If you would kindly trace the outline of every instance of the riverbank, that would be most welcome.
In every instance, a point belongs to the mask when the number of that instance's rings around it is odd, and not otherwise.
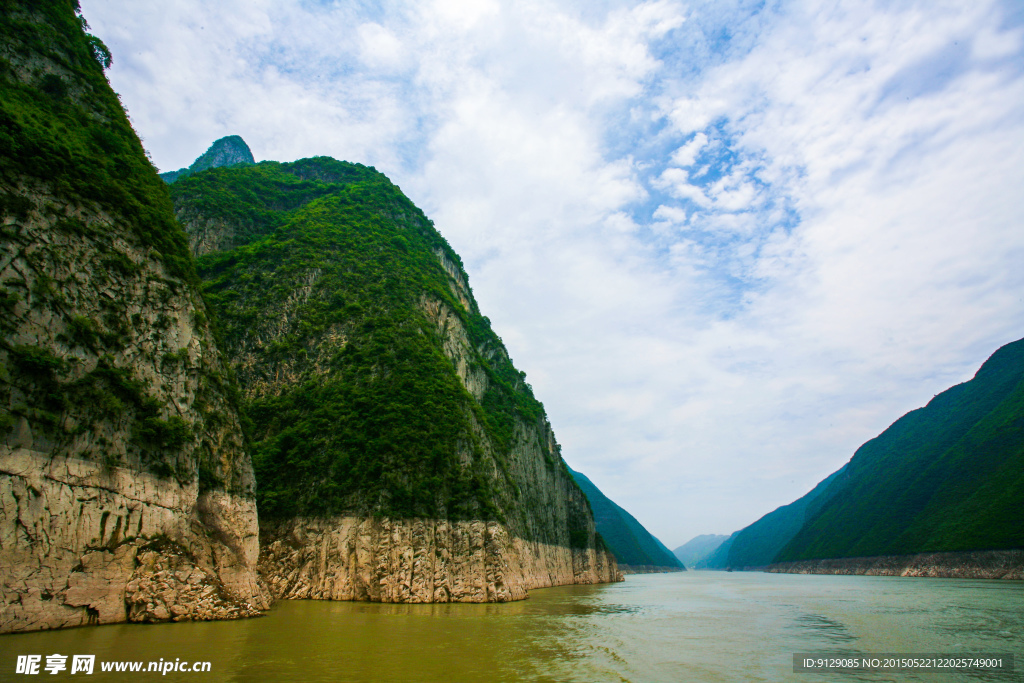
[[[653,565],[628,565],[618,564],[618,570],[624,575],[659,573],[670,573],[688,571],[684,568],[667,566]]]
[[[924,577],[1024,580],[1024,549],[983,551],[919,553],[907,555],[826,559],[776,563],[759,569],[771,573],[850,575]]]

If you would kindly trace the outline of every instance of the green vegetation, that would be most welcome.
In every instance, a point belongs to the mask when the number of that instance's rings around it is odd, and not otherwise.
[[[87,34],[75,0],[55,0],[41,3],[28,0],[0,0],[0,40],[8,49],[8,58],[0,58],[0,185],[15,187],[28,178],[40,179],[52,187],[57,195],[72,202],[90,201],[123,218],[141,242],[158,250],[169,270],[178,277],[194,279],[194,269],[185,237],[175,222],[165,184],[157,176],[127,118],[118,99],[109,86],[102,70],[110,63],[109,52],[97,37]],[[8,194],[0,196],[0,207],[7,213],[24,215],[30,206],[24,199]],[[34,71],[32,65],[41,57],[57,66],[57,73]]]
[[[249,397],[243,407],[259,485],[258,504],[262,516],[331,515],[343,512],[408,517],[484,518],[501,520],[520,491],[508,468],[517,422],[539,425],[545,414],[483,315],[460,304],[435,253],[443,253],[454,265],[461,262],[422,213],[388,179],[371,168],[321,157],[290,163],[263,162],[253,166],[213,169],[178,180],[170,188],[179,215],[200,217],[234,231],[235,248],[199,258],[199,270],[225,346],[234,357],[250,353],[253,367],[238,370]],[[478,403],[464,388],[444,352],[444,335],[424,311],[424,301],[441,302],[459,318],[474,350],[471,363],[486,376],[489,388]],[[552,455],[549,467],[564,466]],[[253,390],[267,382],[273,389]],[[275,379],[286,371],[289,381]]]
[[[733,543],[742,530],[739,530],[734,532],[718,545],[716,549],[710,553],[703,559],[694,564],[693,569],[724,569],[731,566],[728,560],[729,552]]]
[[[152,335],[146,325],[154,306],[177,301],[191,306],[200,344],[207,346],[204,308],[186,235],[176,221],[166,184],[160,180],[102,71],[110,65],[110,53],[101,40],[85,32],[88,27],[75,0],[0,0],[0,215],[0,233],[9,255],[24,263],[24,278],[8,276],[0,292],[0,403],[4,404],[0,427],[10,430],[24,417],[39,448],[57,453],[70,453],[108,466],[125,465],[191,483],[199,470],[201,487],[247,486],[247,472],[235,477],[220,434],[212,434],[190,414],[178,417],[176,408],[156,398],[168,390],[140,382],[131,361],[146,362],[130,344]],[[200,374],[196,406],[210,424],[225,425],[234,420],[221,414],[237,389],[217,376],[217,354],[204,354],[206,361],[186,370]],[[162,368],[184,370],[185,356],[164,353]],[[55,337],[49,341],[25,326],[47,320]],[[131,300],[131,291],[147,290],[144,300]],[[173,319],[163,313],[158,321],[166,329]],[[109,220],[77,217],[103,213]],[[17,343],[35,337],[38,347]],[[163,263],[159,277],[150,267]]]
[[[192,474],[188,468],[171,467],[167,462],[173,451],[181,448],[192,436],[188,424],[177,415],[165,420],[159,417],[162,405],[152,396],[149,386],[133,377],[130,371],[114,366],[110,358],[104,355],[92,371],[75,379],[68,362],[54,355],[49,349],[27,345],[11,345],[0,341],[0,352],[7,352],[9,370],[5,381],[18,386],[22,395],[32,397],[31,402],[12,406],[3,421],[6,429],[12,427],[16,416],[26,417],[36,428],[45,428],[48,437],[58,448],[105,421],[131,416],[135,418],[132,440],[139,450],[144,468],[165,476],[179,475],[187,480]],[[63,418],[73,406],[77,419],[75,428],[68,427]]]
[[[936,396],[927,406],[904,415],[879,436],[863,445],[850,461],[843,476],[836,478],[821,497],[807,507],[807,522],[780,552],[775,561],[904,554],[932,551],[980,550],[1024,547],[1024,409],[1024,339],[1002,347],[981,367],[975,377]]]
[[[709,554],[702,566],[710,568],[721,568],[732,567],[737,568],[765,566],[771,564],[778,553],[797,533],[805,523],[809,506],[813,504],[820,506],[822,494],[830,490],[830,484],[845,471],[845,466],[821,482],[811,491],[793,503],[779,507],[733,535],[723,551]]]
[[[630,514],[605,496],[586,476],[571,470],[571,474],[590,502],[599,534],[620,564],[637,567],[642,566],[653,566],[680,569],[684,568],[677,558]]]
[[[468,290],[455,293],[437,254],[458,271],[462,263],[425,217],[389,180],[371,168],[322,158],[197,171],[171,186],[175,199],[156,173],[103,74],[111,56],[101,41],[87,34],[75,0],[0,0],[0,206],[6,219],[2,233],[9,246],[25,241],[31,230],[50,225],[62,244],[23,250],[31,275],[5,284],[0,304],[2,375],[6,407],[0,426],[10,429],[26,417],[34,439],[55,452],[71,452],[114,467],[122,454],[145,470],[210,487],[248,486],[243,451],[236,448],[234,405],[242,404],[245,448],[252,453],[260,484],[260,513],[274,517],[345,513],[504,520],[541,541],[586,544],[591,533],[589,508],[581,494],[569,513],[528,515],[522,500],[540,500],[513,456],[525,430],[539,432],[546,466],[560,488],[565,465],[548,442],[543,408],[474,303]],[[180,418],[156,398],[171,392],[174,382],[144,386],[124,363],[149,362],[165,373],[199,373],[194,409]],[[199,275],[172,210],[212,231],[230,226],[229,251],[207,255],[201,263],[208,309],[198,295]],[[438,305],[459,321],[468,338],[464,361],[485,390],[478,402],[465,389],[444,349],[452,342],[428,309]],[[179,323],[170,300],[186,304],[202,351],[192,367],[187,353],[148,342]],[[57,333],[49,349],[13,344],[28,314],[51,316]],[[236,364],[232,372],[220,365],[203,329],[208,324]],[[111,222],[72,217],[75,207],[104,210]],[[135,291],[146,293],[130,307],[122,298]],[[152,264],[165,263],[166,273],[154,274]]]

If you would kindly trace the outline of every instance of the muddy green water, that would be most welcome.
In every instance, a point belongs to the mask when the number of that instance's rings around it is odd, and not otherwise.
[[[625,583],[588,587],[566,587],[533,591],[530,600],[503,605],[393,605],[308,601],[279,602],[267,617],[240,621],[91,627],[52,632],[0,636],[0,680],[171,681],[440,681],[446,683],[485,681],[803,681],[1024,681],[1024,586],[1019,582],[706,572],[676,574],[630,576]],[[873,653],[1014,652],[1019,666],[1014,674],[898,673],[793,673],[792,653],[821,651]],[[52,655],[96,654],[95,674],[15,675],[17,654]],[[116,660],[162,660],[209,660],[210,673],[100,673],[98,662]]]

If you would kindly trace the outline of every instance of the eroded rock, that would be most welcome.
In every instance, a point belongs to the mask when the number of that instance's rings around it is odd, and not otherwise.
[[[280,523],[264,523],[259,569],[276,599],[319,599],[417,603],[442,602],[504,602],[527,598],[529,589],[571,584],[589,584],[622,581],[611,554],[591,548],[575,548],[532,542],[511,536],[506,526],[495,522],[339,517],[331,519],[298,519]]]

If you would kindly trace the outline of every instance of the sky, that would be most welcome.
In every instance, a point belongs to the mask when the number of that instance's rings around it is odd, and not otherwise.
[[[114,55],[108,75],[155,164],[163,171],[187,166],[218,137],[241,134],[257,158],[285,161],[321,154],[374,166],[402,188],[463,258],[476,299],[545,407],[567,461],[671,548],[703,533],[728,534],[802,495],[903,414],[969,377],[997,347],[1024,336],[1024,6],[1017,0],[829,1],[399,0],[386,3],[297,0],[81,0],[84,17]]]

